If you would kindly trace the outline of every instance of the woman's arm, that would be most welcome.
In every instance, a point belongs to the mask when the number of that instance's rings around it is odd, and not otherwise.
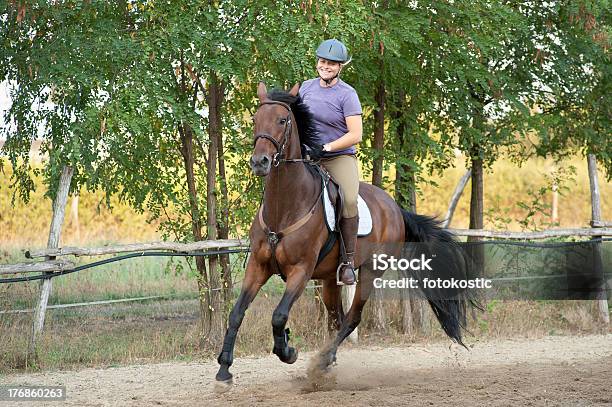
[[[327,143],[324,147],[324,151],[333,151],[342,150],[355,145],[359,144],[362,140],[362,115],[355,115],[346,117],[346,121],[348,132],[338,139],[330,143]]]

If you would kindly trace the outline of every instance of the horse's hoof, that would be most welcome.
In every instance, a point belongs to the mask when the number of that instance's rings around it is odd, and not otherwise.
[[[298,350],[292,347],[289,347],[289,357],[288,357],[286,362],[284,363],[290,364],[294,364],[298,357]]]
[[[217,373],[215,378],[217,382],[223,382],[231,384],[232,382],[233,375],[229,372],[228,367],[226,367],[222,366]]]
[[[222,381],[217,380],[214,384],[214,392],[218,394],[221,394],[227,392],[232,388],[233,384],[233,379],[230,377],[228,380]]]
[[[330,354],[322,355],[320,359],[319,368],[322,371],[328,372],[330,371],[332,366],[336,365],[336,354],[334,353],[335,354]]]
[[[286,352],[275,349],[273,351],[274,354],[278,356],[279,360],[281,360],[283,363],[292,364],[296,361],[298,356],[298,352],[295,348],[291,347],[288,346]]]

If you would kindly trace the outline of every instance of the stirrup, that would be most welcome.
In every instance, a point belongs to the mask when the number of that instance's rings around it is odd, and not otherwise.
[[[341,277],[341,271],[344,265],[345,266],[350,266],[352,270],[355,282],[353,282],[355,283],[347,286],[352,286],[357,284],[358,280],[358,276],[357,275],[356,270],[352,264],[353,263],[347,262],[341,262],[337,268],[336,273],[336,282],[337,286],[345,286],[346,284],[342,282]]]

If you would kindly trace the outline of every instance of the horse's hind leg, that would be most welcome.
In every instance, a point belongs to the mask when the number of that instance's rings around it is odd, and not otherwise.
[[[300,265],[291,267],[286,270],[287,279],[285,292],[279,304],[273,313],[272,321],[274,344],[273,353],[277,355],[282,362],[290,364],[294,363],[297,359],[298,353],[296,349],[288,345],[289,337],[289,330],[285,329],[291,308],[294,303],[302,293],[309,279],[309,275],[307,275],[305,266]]]
[[[323,370],[332,364],[336,359],[336,353],[339,345],[351,334],[361,321],[361,317],[363,309],[370,295],[373,288],[373,282],[374,276],[372,272],[364,267],[360,268],[359,280],[355,292],[355,296],[352,305],[343,321],[339,331],[335,339],[324,349],[320,352],[319,368]]]
[[[220,365],[216,378],[217,382],[230,382],[232,378],[232,374],[228,371],[233,362],[233,351],[237,334],[243,319],[246,310],[260,289],[271,276],[269,272],[254,260],[254,256],[251,256],[248,263],[244,281],[243,281],[241,293],[230,314],[228,326],[225,336],[221,352],[217,360]]]
[[[323,283],[322,297],[328,313],[328,331],[331,336],[335,331],[339,331],[345,316],[343,309],[341,293],[341,286],[338,286],[336,280],[332,279],[333,280],[324,280]]]

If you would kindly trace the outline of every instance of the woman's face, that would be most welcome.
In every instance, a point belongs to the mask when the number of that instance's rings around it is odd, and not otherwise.
[[[338,62],[332,61],[322,58],[318,58],[316,68],[320,77],[324,80],[329,80],[335,77],[341,70],[341,64]]]

